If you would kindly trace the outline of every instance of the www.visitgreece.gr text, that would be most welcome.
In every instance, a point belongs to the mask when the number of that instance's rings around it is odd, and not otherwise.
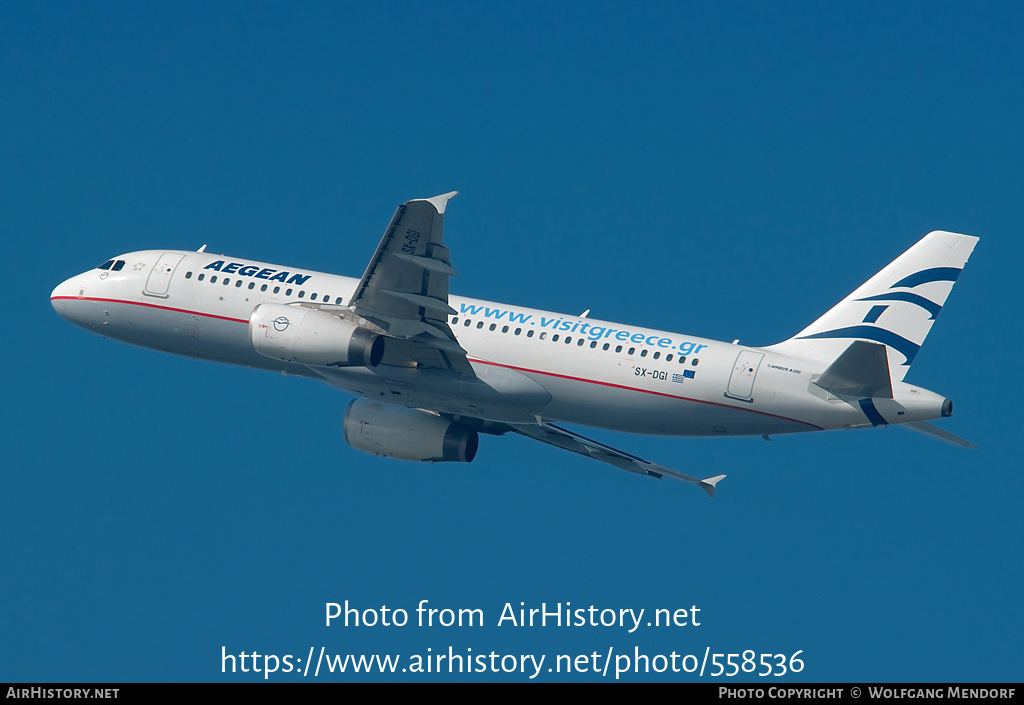
[[[511,324],[537,326],[548,331],[579,335],[590,341],[597,341],[603,339],[610,341],[626,342],[678,351],[680,355],[696,354],[708,346],[691,341],[677,342],[670,338],[656,334],[652,335],[632,330],[593,325],[590,321],[578,318],[536,316],[505,309],[462,303],[458,314],[469,317],[482,317],[497,322],[506,321]]]

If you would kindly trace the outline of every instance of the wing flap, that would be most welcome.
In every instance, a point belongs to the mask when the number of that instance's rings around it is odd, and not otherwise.
[[[413,264],[416,266],[449,276],[456,276],[457,272],[450,266],[439,260],[415,255],[411,255],[399,252],[400,253],[394,253],[397,258]]]
[[[405,302],[411,303],[415,306],[423,308],[431,312],[443,315],[453,315],[457,312],[445,301],[428,296],[407,292],[384,289],[377,292]]]

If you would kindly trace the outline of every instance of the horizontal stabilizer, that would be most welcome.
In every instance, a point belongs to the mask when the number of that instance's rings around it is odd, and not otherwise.
[[[822,374],[814,383],[818,386],[834,394],[852,396],[863,398],[893,398],[888,360],[885,345],[857,340],[853,342]]]
[[[971,448],[977,448],[977,446],[946,431],[927,422],[919,421],[900,424],[900,426],[908,428],[960,446]]]

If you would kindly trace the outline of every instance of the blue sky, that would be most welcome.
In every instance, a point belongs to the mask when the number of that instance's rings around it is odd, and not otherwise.
[[[801,653],[805,668],[791,679],[814,681],[1019,681],[1022,619],[1019,405],[1012,383],[1021,341],[1018,322],[1024,106],[1021,8],[1011,3],[643,3],[286,3],[7,3],[0,12],[0,225],[8,251],[3,288],[8,303],[1,523],[0,681],[259,681],[259,674],[221,674],[221,651],[304,656],[313,647],[335,653],[566,653]],[[456,270],[453,293],[726,340],[767,345],[794,334],[931,229],[953,229],[982,239],[907,379],[954,399],[957,413],[941,426],[981,446],[969,451],[900,429],[743,439],[655,438],[594,431],[606,442],[694,475],[728,473],[713,501],[686,484],[638,477],[521,438],[485,438],[472,465],[419,465],[361,455],[340,437],[346,396],[325,385],[171,356],[104,340],[60,320],[47,301],[54,284],[122,252],[152,248],[198,248],[313,270],[360,275],[398,202],[457,189],[444,231]],[[701,608],[700,627],[621,629],[496,626],[504,604],[622,609]],[[480,608],[487,624],[472,628],[324,627],[325,602],[413,610],[423,598],[436,608]],[[527,680],[515,674],[405,676],[409,679]],[[633,680],[694,680],[696,676],[651,673]]]

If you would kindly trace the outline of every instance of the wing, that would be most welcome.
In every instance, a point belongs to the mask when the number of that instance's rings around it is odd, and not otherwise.
[[[349,303],[352,312],[387,334],[391,339],[385,353],[384,364],[409,364],[414,362],[421,366],[452,369],[466,376],[475,376],[466,358],[466,352],[458,343],[447,322],[447,316],[456,312],[448,304],[449,278],[457,273],[451,267],[449,252],[442,242],[442,221],[447,202],[458,192],[452,192],[429,199],[409,201],[399,206]]]
[[[516,432],[534,439],[602,461],[629,472],[660,478],[666,475],[699,485],[710,497],[714,496],[715,486],[726,475],[720,475],[702,479],[658,465],[590,439],[548,422],[540,422],[539,425],[511,425],[512,429]]]
[[[899,424],[899,427],[905,427],[946,441],[961,446],[971,448],[977,448],[977,446],[944,430],[925,421],[919,421]]]

